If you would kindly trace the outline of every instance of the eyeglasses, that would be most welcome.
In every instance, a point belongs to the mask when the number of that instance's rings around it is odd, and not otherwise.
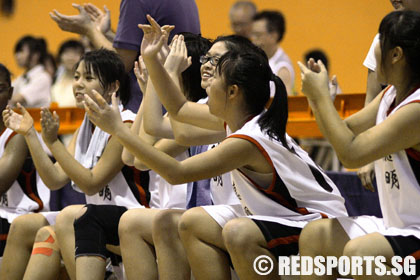
[[[209,56],[204,55],[200,56],[199,62],[202,64],[204,64],[208,62],[209,61],[210,61],[211,65],[216,66],[220,59],[220,57],[216,56]]]

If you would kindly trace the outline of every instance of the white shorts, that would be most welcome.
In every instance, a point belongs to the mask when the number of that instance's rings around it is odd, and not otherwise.
[[[223,228],[226,223],[231,220],[240,217],[246,217],[246,215],[241,205],[239,204],[235,204],[237,205],[215,205],[201,206],[219,225]]]
[[[418,226],[407,227],[407,228],[386,227],[382,218],[378,218],[374,216],[361,216],[357,217],[338,217],[337,219],[340,223],[343,228],[346,232],[350,239],[352,239],[372,233],[377,232],[385,236],[407,236],[412,235],[420,239],[420,225]]]

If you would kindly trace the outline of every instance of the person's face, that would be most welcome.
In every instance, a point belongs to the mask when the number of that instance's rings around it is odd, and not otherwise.
[[[253,15],[251,9],[245,7],[239,7],[241,8],[234,9],[230,14],[231,29],[233,30],[234,34],[246,37],[246,38],[250,38],[251,31],[252,27],[252,17]]]
[[[251,40],[253,43],[262,49],[267,53],[269,49],[270,49],[277,45],[277,34],[274,32],[268,32],[267,27],[267,22],[264,18],[260,20],[254,21],[252,25]]]
[[[200,72],[201,70],[201,87],[205,89],[209,86],[212,78],[214,77],[216,65],[212,65],[212,60],[214,62],[218,61],[219,58],[228,51],[224,42],[221,41],[214,44],[213,45],[208,52],[207,51],[206,57],[212,57],[213,59],[209,60],[201,65]]]
[[[13,91],[13,87],[11,87],[7,81],[5,76],[4,74],[0,74],[0,112],[2,112],[6,107],[12,95]]]
[[[73,48],[68,48],[70,49],[67,49],[61,54],[60,59],[61,64],[63,65],[66,71],[71,72],[72,72],[74,67],[76,64],[80,59],[82,55],[81,51],[77,49]]]
[[[17,63],[19,67],[24,68],[28,67],[30,58],[30,50],[28,45],[23,45],[23,47],[19,51],[15,53],[15,58]]]
[[[210,112],[214,115],[223,118],[223,114],[226,110],[227,96],[227,89],[223,78],[216,70],[214,76],[211,80],[209,87],[207,87],[206,91],[209,98],[208,100],[208,104]]]
[[[391,3],[395,10],[407,10],[420,12],[420,0],[390,0]]]
[[[91,70],[90,73],[86,72],[85,67],[85,62],[81,61],[78,66],[74,74],[73,87],[73,91],[76,101],[76,106],[80,108],[84,108],[83,103],[86,94],[87,95],[92,96],[92,91],[93,89],[103,96],[109,102],[109,96],[105,96],[106,95],[103,87],[100,82],[98,77]]]

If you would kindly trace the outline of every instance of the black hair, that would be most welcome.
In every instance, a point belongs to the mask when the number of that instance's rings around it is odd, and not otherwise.
[[[321,60],[322,62],[325,66],[328,72],[329,68],[329,62],[328,58],[326,54],[323,50],[319,49],[308,50],[304,55],[305,59],[305,63],[311,58],[312,58],[316,61]]]
[[[0,63],[0,76],[4,77],[9,87],[11,86],[11,74],[7,67],[4,65]]]
[[[73,49],[79,51],[80,51],[81,54],[84,54],[85,50],[84,46],[83,45],[80,41],[72,39],[65,41],[60,45],[57,55],[57,61],[60,62],[61,55],[67,50],[69,49]]]
[[[266,20],[266,27],[268,32],[276,32],[278,35],[277,42],[281,42],[283,38],[285,33],[286,27],[285,19],[283,15],[280,11],[265,10],[258,13],[254,16],[253,21],[262,20]]]
[[[39,59],[36,64],[43,64],[47,56],[47,44],[44,38],[36,38],[32,36],[28,35],[27,35],[18,40],[17,44],[16,42],[14,53],[16,53],[22,50],[25,45],[27,45],[29,49],[29,58],[30,58],[35,54],[39,53]]]
[[[181,33],[184,37],[184,40],[187,48],[188,54],[191,58],[192,62],[191,66],[185,70],[182,74],[182,82],[184,94],[185,94],[187,99],[190,101],[196,102],[201,99],[207,97],[206,91],[201,86],[201,74],[200,70],[201,64],[199,60],[200,56],[205,55],[212,45],[211,41],[199,35],[187,32]]]
[[[238,35],[229,35],[227,36],[220,36],[216,38],[217,39],[213,41],[213,44],[220,42],[224,42],[225,45],[228,51],[241,52],[248,52],[257,51],[259,48],[252,43],[248,38]]]
[[[411,83],[420,83],[420,13],[412,11],[396,11],[388,14],[381,22],[379,29],[381,53],[381,61],[382,59],[381,67],[384,67],[387,53],[393,48],[398,46],[402,48],[405,57],[410,70],[410,77]]]
[[[130,92],[128,84],[128,75],[126,74],[124,65],[119,55],[115,52],[105,49],[101,48],[101,49],[88,52],[83,55],[79,61],[75,66],[76,70],[82,60],[85,64],[85,71],[88,73],[92,73],[97,76],[99,80],[105,91],[108,91],[110,88],[112,83],[119,81],[120,85],[117,92],[123,105],[126,105],[130,96]]]
[[[279,77],[274,75],[269,65],[267,58],[263,51],[253,52],[243,52],[229,51],[221,57],[216,67],[219,75],[223,77],[226,86],[236,85],[242,90],[249,115],[258,115],[263,111],[270,97],[270,81],[274,82],[276,89],[275,95],[273,101],[268,110],[263,113],[259,119],[258,122],[261,127],[270,137],[279,141],[289,150],[286,139],[286,129],[288,114],[287,92],[285,86]]]

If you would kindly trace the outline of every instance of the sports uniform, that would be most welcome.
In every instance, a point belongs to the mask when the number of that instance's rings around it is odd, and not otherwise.
[[[371,233],[378,232],[385,236],[391,245],[395,254],[404,257],[408,255],[413,255],[418,258],[417,254],[420,252],[420,178],[420,152],[410,149],[405,149],[397,152],[380,159],[375,162],[375,169],[377,181],[379,199],[383,216],[383,218],[379,218],[368,216],[364,216],[352,218],[338,218],[339,221],[351,239]],[[389,86],[384,93],[378,109],[376,124],[378,125],[384,121],[402,107],[411,103],[420,103],[420,91],[418,88],[395,107],[396,90],[393,86]],[[419,267],[420,263],[417,261],[417,267],[418,275],[420,275]]]
[[[284,67],[290,72],[292,84],[294,84],[295,76],[294,67],[293,69],[293,64],[289,57],[280,46],[277,50],[275,53],[269,60],[269,64],[272,71],[275,75],[278,75],[279,70]],[[274,83],[270,83],[270,87],[271,97],[274,97],[275,89]]]
[[[118,226],[120,218],[128,209],[146,207],[150,206],[148,202],[150,198],[150,194],[147,198],[147,203],[143,203],[141,199],[137,200],[138,195],[136,195],[128,180],[124,182],[122,177],[118,175],[107,185],[104,190],[92,196],[87,196],[88,203],[86,213],[75,221],[76,256],[96,255],[105,258],[109,255],[105,247],[106,244],[119,245]],[[151,199],[156,207],[157,203],[159,208],[178,208],[185,209],[186,203],[186,184],[172,186],[157,174],[152,175],[153,181],[149,183],[154,187],[154,192],[157,197]],[[76,149],[76,158],[79,150],[83,149],[88,156],[81,160],[82,164],[89,169],[94,165],[94,160],[99,158],[106,145],[109,135],[102,131],[97,126],[92,135],[90,127],[86,127],[82,124],[80,131],[85,133],[77,143],[89,143]],[[135,115],[128,111],[122,111],[122,117],[123,121],[135,119]],[[180,160],[185,159],[188,155],[188,150],[176,158]],[[88,135],[92,140],[88,142],[84,139]],[[138,190],[138,194],[142,197],[142,190]],[[102,201],[109,198],[109,201],[104,202]],[[140,187],[140,183],[135,186]],[[129,193],[130,188],[133,193]],[[108,191],[108,195],[103,195]]]
[[[148,206],[150,195],[147,190],[148,184],[140,182],[144,174],[133,168],[125,166],[102,190],[95,194],[90,196],[86,195],[86,200],[87,204],[98,204],[117,205],[124,206],[129,209],[137,207]],[[90,169],[94,167],[99,160],[108,142],[110,135],[97,127],[92,130],[93,126],[86,115],[79,130],[76,142],[75,153],[75,159],[81,163],[86,168]],[[121,111],[121,117],[124,122],[132,122],[136,116],[130,110]],[[73,181],[71,186],[76,190],[82,192]]]
[[[226,173],[210,179],[210,189],[213,205],[201,206],[222,228],[229,220],[246,215],[242,208],[241,204],[233,190],[232,184],[231,177],[230,173]],[[209,150],[215,147],[220,144],[209,145]]]
[[[15,182],[11,186],[0,198],[0,211],[1,223],[0,227],[1,231],[0,242],[0,254],[2,257],[8,232],[11,224],[15,218],[21,215],[31,213],[44,211],[49,211],[50,190],[45,185],[40,178],[35,169],[31,159],[29,157],[25,162],[19,175]],[[13,130],[6,128],[0,135],[0,157],[2,157],[7,144],[16,134]],[[55,219],[56,212],[45,212],[47,213],[41,213],[50,221]]]
[[[281,142],[270,138],[266,133],[261,130],[258,120],[260,116],[256,116],[245,124],[241,129],[232,134],[228,128],[228,138],[240,138],[254,143],[274,169],[271,175],[271,183],[266,184],[261,182],[267,182],[267,174],[260,174],[243,168],[231,171],[233,188],[242,204],[243,210],[260,228],[266,239],[270,250],[276,255],[284,255],[297,254],[298,250],[297,242],[301,229],[310,221],[324,217],[348,216],[344,205],[344,201],[335,185],[298,145],[286,134],[286,139],[289,149],[283,146]]]

